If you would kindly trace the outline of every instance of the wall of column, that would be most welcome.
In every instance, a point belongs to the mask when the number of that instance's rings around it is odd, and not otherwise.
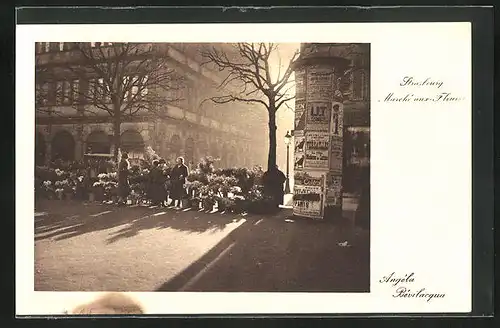
[[[326,56],[315,47],[309,48],[307,44],[301,46],[303,51],[295,68],[296,91],[295,108],[294,153],[294,193],[293,212],[295,216],[319,219],[333,219],[341,217],[342,213],[343,134],[343,105],[342,94],[339,90],[338,82],[347,66],[347,60],[334,56]]]

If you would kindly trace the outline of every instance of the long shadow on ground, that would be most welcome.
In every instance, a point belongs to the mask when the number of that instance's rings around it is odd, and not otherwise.
[[[234,220],[234,215],[207,214],[194,211],[178,211],[170,209],[151,209],[147,207],[120,207],[112,205],[98,205],[94,204],[87,206],[76,203],[72,206],[67,204],[56,212],[46,216],[37,218],[35,222],[35,241],[51,238],[58,240],[66,239],[89,233],[106,230],[123,226],[121,230],[114,233],[112,237],[108,239],[108,244],[120,239],[135,236],[142,230],[157,228],[169,228],[194,233],[200,233],[211,230],[221,230]],[[91,216],[97,212],[112,211],[101,216]],[[162,211],[167,213],[160,216],[154,216],[154,214]]]
[[[156,291],[184,291],[235,292],[370,292],[370,248],[369,235],[366,231],[350,237],[351,247],[340,247],[337,243],[345,241],[345,234],[328,222],[297,221],[289,223],[276,219],[265,219],[261,221],[249,220],[233,231],[200,259],[182,272],[159,287]]]

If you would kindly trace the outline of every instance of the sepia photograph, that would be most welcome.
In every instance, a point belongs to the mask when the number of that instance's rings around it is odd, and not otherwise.
[[[182,292],[370,292],[370,43],[191,43],[83,42],[35,42],[35,140],[34,291]]]

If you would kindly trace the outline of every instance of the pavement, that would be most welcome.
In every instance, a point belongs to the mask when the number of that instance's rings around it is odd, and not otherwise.
[[[210,213],[138,206],[123,206],[68,201],[44,200],[38,205],[35,217],[35,291],[201,291],[224,292],[369,292],[370,256],[370,237],[367,231],[340,228],[327,222],[310,220],[288,220],[290,210],[286,208],[274,216]]]

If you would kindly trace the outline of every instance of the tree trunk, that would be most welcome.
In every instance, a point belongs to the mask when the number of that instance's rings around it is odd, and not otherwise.
[[[121,146],[121,132],[120,134],[121,126],[121,119],[118,115],[114,117],[113,124],[113,131],[114,151],[114,160],[116,161],[118,158],[118,153]]]
[[[275,167],[276,165],[276,141],[277,143],[276,136],[276,132],[277,128],[276,123],[276,117],[275,104],[271,103],[269,109],[268,108],[269,120],[269,142],[268,165],[268,171]]]

